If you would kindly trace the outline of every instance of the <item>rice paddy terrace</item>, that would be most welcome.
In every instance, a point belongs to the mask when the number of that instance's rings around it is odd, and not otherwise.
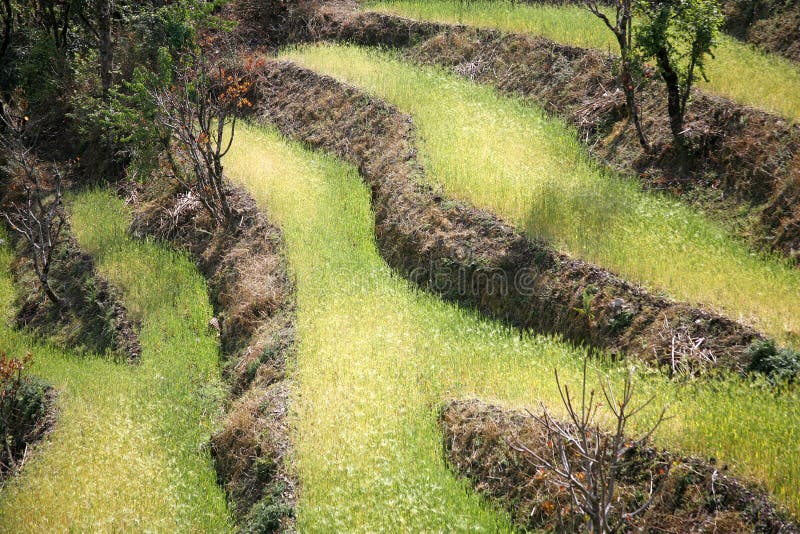
[[[19,326],[18,248],[0,233],[0,351],[13,356],[33,354],[31,371],[57,390],[55,424],[0,488],[0,532],[273,532],[514,532],[550,498],[497,490],[498,478],[521,476],[501,428],[524,434],[524,410],[543,405],[557,418],[567,418],[553,370],[565,384],[580,385],[588,361],[588,387],[600,392],[604,379],[618,389],[632,371],[639,398],[653,400],[627,428],[633,436],[647,431],[665,408],[670,417],[652,435],[653,458],[664,455],[697,495],[677,498],[671,507],[699,506],[709,518],[697,531],[796,531],[800,508],[800,390],[797,382],[749,371],[741,344],[771,340],[789,356],[800,347],[800,268],[779,249],[756,248],[725,221],[675,195],[645,188],[637,175],[596,158],[575,126],[536,100],[470,79],[400,48],[370,47],[330,30],[325,41],[283,46],[259,63],[248,110],[222,163],[233,197],[276,227],[264,236],[245,209],[236,227],[209,233],[198,199],[158,178],[153,185],[75,190],[66,196],[71,229],[77,244],[120,295],[136,324],[142,354],[136,363],[69,347]],[[506,1],[371,1],[333,3],[350,14],[379,12],[405,29],[409,18],[534,35],[576,46],[612,51],[612,43],[598,21],[578,6],[549,6]],[[723,36],[703,90],[767,112],[789,130],[800,113],[800,66]],[[526,251],[526,269],[554,286],[539,301],[577,302],[542,332],[507,312],[509,296],[487,291],[464,299],[433,287],[437,267],[466,265],[480,273],[515,259],[514,246]],[[676,339],[695,347],[715,345],[701,356],[712,369],[675,366]],[[602,344],[597,336],[621,335],[644,324],[646,312],[663,343],[650,345],[644,335]],[[620,324],[598,326],[616,306],[625,312]],[[486,457],[505,471],[473,468]],[[612,298],[622,288],[642,303]],[[241,258],[238,268],[217,260],[221,257]],[[599,424],[610,430],[613,420],[602,413]],[[158,240],[141,238],[145,225]],[[262,259],[265,248],[282,259]],[[435,257],[429,273],[419,263]],[[490,250],[468,250],[478,242]]]
[[[3,308],[2,349],[11,355],[30,350],[34,355],[34,372],[52,382],[59,391],[57,428],[20,475],[5,483],[0,500],[0,527],[4,532],[85,531],[124,531],[146,529],[157,531],[228,531],[231,527],[224,494],[217,484],[206,442],[219,416],[224,392],[219,374],[216,341],[205,326],[212,315],[203,279],[183,256],[150,244],[134,242],[127,237],[125,207],[106,194],[88,193],[76,198],[72,205],[74,225],[81,243],[99,258],[100,270],[123,289],[132,312],[141,319],[142,361],[137,365],[114,362],[104,355],[65,352],[7,327],[14,292],[8,272],[9,252],[3,248],[2,304]]]

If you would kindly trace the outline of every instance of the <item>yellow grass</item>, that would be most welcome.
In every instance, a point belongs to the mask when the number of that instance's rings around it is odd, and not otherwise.
[[[619,55],[618,46],[611,33],[600,20],[580,6],[551,6],[504,0],[381,0],[365,2],[367,9],[419,19],[478,26],[542,36],[558,42],[584,47],[594,48]],[[723,34],[714,53],[715,58],[709,61],[707,71],[710,82],[700,82],[699,87],[741,103],[780,114],[791,119],[800,118],[800,68],[789,60],[774,54],[767,54]]]
[[[800,329],[800,272],[781,259],[760,257],[726,233],[721,226],[675,199],[642,192],[637,182],[609,173],[591,161],[573,130],[560,121],[548,118],[541,110],[518,99],[500,96],[488,87],[477,85],[438,69],[415,67],[386,52],[344,45],[318,45],[289,50],[282,56],[353,84],[392,103],[413,117],[418,133],[420,153],[431,182],[451,196],[465,199],[480,207],[490,209],[532,236],[550,239],[567,252],[603,266],[625,277],[680,300],[708,305],[725,314],[751,324],[785,342],[796,342]]]
[[[249,190],[285,233],[290,265],[298,285],[296,390],[292,420],[301,488],[298,517],[300,532],[352,532],[509,531],[508,519],[487,507],[450,474],[442,458],[441,436],[436,427],[437,408],[449,398],[473,396],[514,406],[533,406],[540,398],[558,410],[551,369],[557,366],[568,383],[577,384],[583,352],[555,339],[518,332],[419,291],[400,278],[381,260],[376,249],[369,191],[353,168],[284,140],[273,131],[242,124],[226,163],[226,173]],[[776,395],[759,382],[745,383],[738,379],[678,384],[639,369],[641,395],[654,394],[656,407],[669,403],[674,417],[657,436],[658,443],[715,457],[733,467],[734,472],[758,478],[796,511],[800,511],[800,458],[792,446],[800,437],[797,389]],[[591,364],[618,381],[624,371],[619,365],[596,360]]]

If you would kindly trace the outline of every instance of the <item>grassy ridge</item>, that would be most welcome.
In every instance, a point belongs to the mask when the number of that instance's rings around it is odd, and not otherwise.
[[[542,36],[558,42],[584,47],[593,48],[618,54],[618,47],[611,33],[600,20],[580,6],[550,6],[500,0],[472,0],[468,2],[456,0],[379,0],[366,3],[369,9],[417,19],[471,25]],[[708,82],[700,81],[699,86],[709,91],[729,98],[742,104],[754,106],[794,119],[800,118],[800,69],[790,61],[778,55],[765,53],[727,36],[723,35],[707,67]]]
[[[203,279],[185,257],[150,244],[130,241],[125,232],[128,221],[123,203],[108,193],[96,192],[77,196],[72,205],[72,222],[82,245],[97,257],[98,268],[124,291],[132,315],[143,320],[141,339],[144,354],[140,366],[116,365],[101,357],[64,353],[11,330],[6,323],[14,293],[7,270],[8,253],[4,248],[0,260],[0,306],[4,319],[0,325],[0,345],[11,354],[20,355],[30,348],[35,354],[34,373],[49,380],[60,390],[59,405],[61,410],[56,430],[38,456],[0,493],[0,524],[6,532],[65,531],[119,532],[124,531],[184,531],[222,532],[231,530],[224,494],[218,486],[206,444],[214,419],[218,415],[224,391],[219,378],[216,341],[206,327],[211,311]]]
[[[302,488],[298,521],[299,531],[507,531],[507,517],[493,513],[450,475],[441,456],[441,437],[435,428],[436,409],[449,397],[475,396],[512,405],[534,405],[539,398],[557,408],[557,394],[550,376],[557,366],[567,382],[577,383],[582,351],[551,338],[520,333],[416,290],[387,267],[376,250],[369,192],[353,168],[286,142],[272,131],[242,124],[225,167],[232,179],[246,186],[284,231],[290,264],[297,281],[299,342],[295,375],[298,385],[293,416],[298,469]],[[659,443],[718,458],[742,473],[764,480],[782,501],[800,513],[800,458],[789,445],[800,439],[799,391],[793,390],[777,396],[759,383],[744,383],[737,379],[705,383],[678,384],[641,372],[642,395],[656,394],[655,408],[670,402],[673,416],[657,437]],[[623,370],[605,362],[592,363],[619,381]]]
[[[494,211],[532,236],[552,239],[560,248],[678,299],[710,305],[728,315],[750,323],[782,340],[796,342],[800,329],[800,272],[782,260],[760,257],[728,235],[719,225],[678,201],[665,196],[643,193],[637,181],[612,175],[591,161],[573,130],[560,121],[547,118],[541,110],[514,98],[499,96],[492,89],[465,81],[440,69],[415,67],[398,59],[391,53],[344,45],[319,45],[286,51],[285,56],[318,71],[352,83],[398,106],[400,110],[411,114],[418,129],[420,152],[431,180],[449,194]]]

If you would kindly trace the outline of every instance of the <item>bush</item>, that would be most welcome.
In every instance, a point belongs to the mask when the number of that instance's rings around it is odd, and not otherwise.
[[[35,377],[23,376],[23,371],[31,359],[30,354],[21,360],[9,357],[0,351],[0,437],[4,441],[0,453],[0,475],[16,471],[24,460],[25,452],[29,445],[40,438],[46,430],[47,415],[52,388],[49,384]]]
[[[282,484],[276,483],[266,489],[264,497],[252,507],[242,527],[241,532],[249,534],[261,534],[281,531],[284,519],[292,517],[292,507],[285,503],[282,495],[285,488]]]
[[[751,360],[749,370],[763,373],[769,377],[771,381],[778,383],[781,382],[793,382],[800,372],[800,352],[794,350],[790,348],[784,348],[778,349],[773,339],[754,342],[748,349],[748,354]]]

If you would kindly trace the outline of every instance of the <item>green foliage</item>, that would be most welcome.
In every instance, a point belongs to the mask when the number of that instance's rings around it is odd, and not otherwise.
[[[40,122],[47,136],[42,136],[40,141],[56,146],[71,157],[77,152],[81,155],[85,172],[107,179],[131,162],[133,175],[144,176],[152,171],[168,137],[154,125],[152,105],[143,96],[145,87],[169,83],[176,63],[171,59],[198,47],[197,38],[202,29],[230,29],[215,16],[222,1],[181,0],[162,4],[125,2],[113,3],[113,70],[106,86],[101,79],[99,64],[101,58],[98,11],[87,0],[74,0],[58,3],[46,0],[35,4],[16,0],[11,4],[15,15],[14,39],[5,55],[0,80],[0,93],[19,89],[30,106],[30,114]]]
[[[667,85],[668,93],[668,110],[675,139],[680,144],[682,137],[682,125],[687,103],[696,78],[696,71],[708,82],[705,71],[706,61],[717,44],[718,36],[724,19],[717,0],[638,0],[636,13],[640,20],[635,33],[635,45],[644,60],[654,60],[658,70]]]
[[[704,76],[707,57],[713,57],[712,51],[717,45],[723,18],[719,3],[715,0],[638,0],[637,5],[637,14],[641,21],[636,32],[636,44],[646,58],[655,58],[661,49],[666,49],[672,64],[676,66],[680,76],[682,85],[690,83],[695,68]]]
[[[255,378],[257,372],[261,365],[261,361],[257,359],[248,363],[245,372],[245,376],[248,383],[252,382]]]
[[[52,387],[39,378],[23,375],[24,370],[30,362],[31,358],[30,352],[24,359],[10,358],[0,349],[0,438],[2,442],[0,449],[0,473],[14,470],[18,461],[22,459],[27,447],[40,436],[47,409],[47,396]]]
[[[280,482],[266,488],[264,497],[253,506],[247,516],[241,528],[240,532],[244,534],[262,534],[276,532],[280,531],[281,526],[284,519],[291,517],[293,512],[291,506],[285,503],[282,497],[284,487]]]
[[[768,339],[766,340],[754,342],[751,346],[748,351],[751,361],[749,370],[764,373],[775,383],[793,382],[800,373],[800,352],[787,347],[781,348],[777,348],[774,340]]]
[[[64,89],[62,83],[65,67],[64,63],[58,54],[54,43],[39,32],[33,30],[30,35],[31,41],[30,46],[25,48],[21,53],[18,65],[20,84],[31,104],[43,104],[48,102],[52,103]]]

